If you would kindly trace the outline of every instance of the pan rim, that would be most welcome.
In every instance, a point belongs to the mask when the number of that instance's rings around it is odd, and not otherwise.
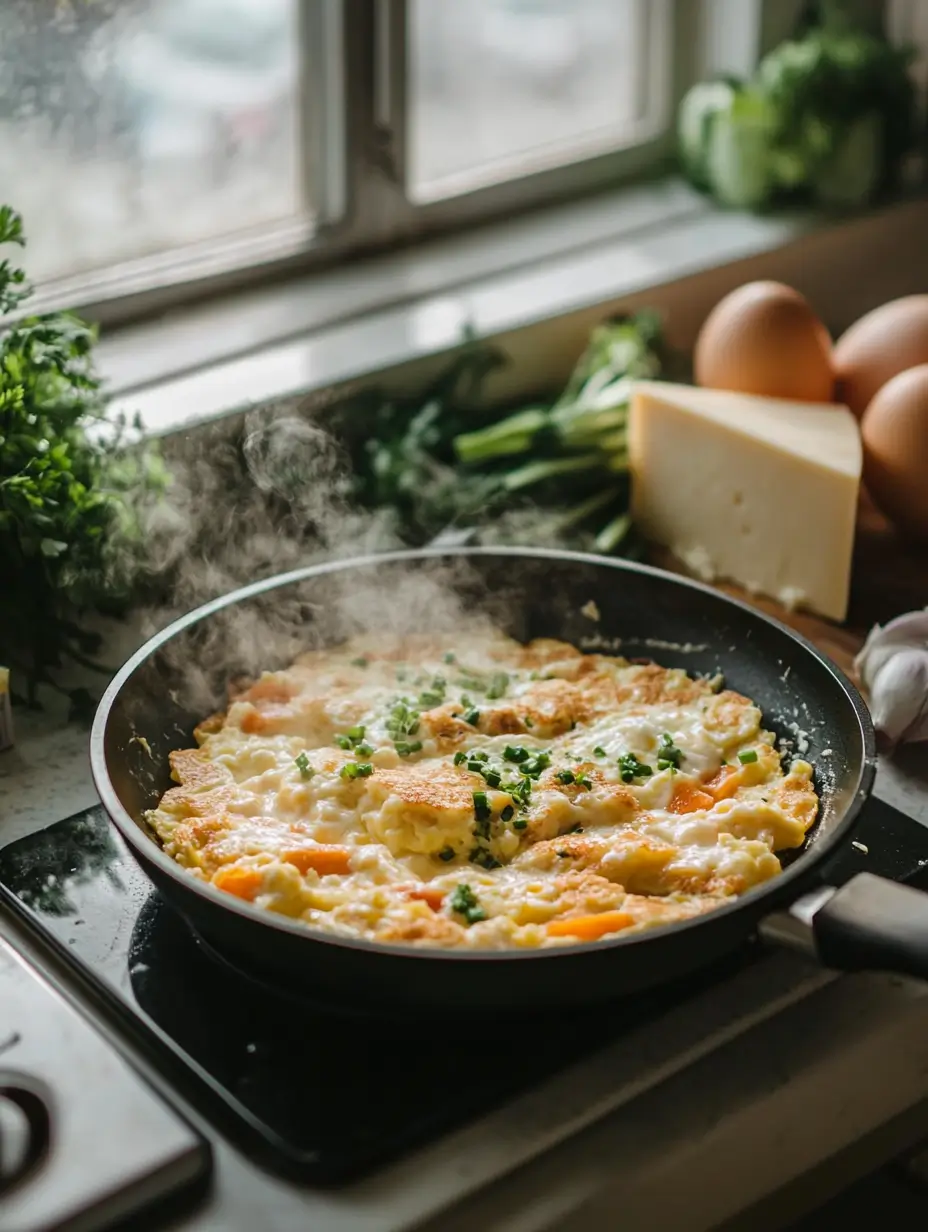
[[[789,898],[788,889],[797,879],[809,875],[847,836],[872,792],[877,765],[875,733],[867,706],[853,682],[807,638],[776,618],[708,584],[641,562],[558,549],[521,547],[445,547],[435,546],[339,558],[296,569],[248,584],[197,607],[158,631],[130,656],[108,684],[95,713],[90,736],[91,775],[105,813],[130,847],[183,889],[247,921],[315,943],[419,962],[523,962],[561,959],[591,952],[591,947],[579,945],[529,950],[444,950],[381,943],[327,932],[246,903],[190,876],[149,837],[119,801],[108,774],[105,751],[105,733],[114,702],[132,674],[162,646],[193,625],[219,611],[269,591],[328,574],[373,566],[485,557],[546,559],[651,576],[686,590],[701,592],[779,631],[810,654],[836,682],[852,706],[860,734],[863,756],[852,796],[831,832],[803,851],[780,874],[708,913],[628,936],[599,940],[592,952],[623,948],[693,930],[771,898],[779,902]]]

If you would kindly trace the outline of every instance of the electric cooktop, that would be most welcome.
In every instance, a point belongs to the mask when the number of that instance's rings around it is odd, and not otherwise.
[[[219,1128],[268,1169],[315,1184],[337,1184],[354,1179],[492,1109],[573,1062],[671,1010],[685,1013],[685,1003],[715,981],[723,981],[762,956],[754,944],[723,963],[683,982],[594,1010],[534,1017],[530,1023],[506,1022],[474,1010],[437,1023],[428,1014],[403,1021],[379,1015],[352,1016],[275,991],[225,964],[202,945],[180,917],[159,896],[99,807],[53,825],[0,851],[0,894],[30,930],[65,958],[82,981],[132,1033],[165,1075],[194,1099]],[[921,825],[874,799],[859,823],[855,837],[832,861],[826,875],[833,885],[864,869],[928,887],[928,835]]]

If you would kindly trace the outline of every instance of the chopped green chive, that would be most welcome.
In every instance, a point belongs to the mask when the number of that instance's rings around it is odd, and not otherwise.
[[[527,827],[528,823],[526,819],[522,818],[517,818],[513,823],[513,828],[516,830],[523,830]]]
[[[467,762],[468,758],[467,754],[463,751],[459,751],[454,754],[453,762],[455,766],[459,766]]]
[[[454,681],[457,687],[470,692],[482,692],[484,687],[483,682],[472,676],[464,676]],[[467,699],[465,695],[462,699],[467,703]]]
[[[469,861],[487,870],[491,870],[500,867],[500,862],[495,859],[489,851],[484,848],[476,847],[470,852]]]
[[[473,792],[473,801],[475,817],[479,821],[484,821],[489,819],[491,815],[491,811],[486,793],[482,791]]]
[[[576,783],[589,791],[593,789],[593,784],[588,775],[584,774],[576,775]]]
[[[472,760],[473,759],[480,762],[488,762],[489,756],[487,752],[483,750],[477,750],[471,753]]]
[[[407,757],[422,750],[423,746],[422,741],[407,742],[405,741],[397,741],[395,744],[396,751],[402,757]]]
[[[571,770],[567,769],[556,772],[555,778],[561,783],[567,785],[573,784],[575,781],[575,775]]]
[[[489,787],[494,788],[499,788],[501,781],[501,774],[496,770],[491,768],[484,771],[483,776]]]
[[[738,754],[739,761],[744,765],[754,763],[758,761],[758,753],[754,750],[746,750]]]
[[[486,689],[486,697],[491,700],[502,698],[505,694],[509,685],[509,675],[503,672],[499,672],[494,674],[491,678],[490,682]]]
[[[534,722],[530,716],[526,715],[524,719],[524,724],[527,729],[530,729],[534,727]]]
[[[419,695],[418,702],[419,706],[426,709],[441,705],[445,701],[446,682],[443,676],[436,676],[431,681],[428,688]]]
[[[505,760],[518,764],[524,762],[529,759],[530,754],[528,750],[522,746],[506,746],[503,751],[503,756]]]
[[[600,746],[596,746],[593,751],[595,756],[601,758],[606,758],[606,753],[605,749]]]
[[[444,664],[452,664],[456,662],[456,655],[452,652],[446,652],[443,657]]]
[[[522,765],[522,773],[532,778],[537,778],[546,769],[550,766],[551,760],[550,754],[546,752],[539,752],[536,756]]]
[[[480,713],[475,707],[471,707],[466,710],[462,716],[464,722],[471,726],[476,727],[479,722],[480,717]]]
[[[438,854],[439,859],[445,862],[449,862],[454,859],[455,855],[454,849],[449,846],[445,846]]]
[[[523,779],[507,783],[502,785],[502,790],[511,796],[515,803],[521,807],[527,807],[530,802],[531,795],[532,783],[529,778],[521,778]]]
[[[653,770],[651,766],[640,761],[635,754],[630,752],[622,755],[618,760],[618,767],[621,780],[628,783],[637,778],[647,778],[652,776]]]
[[[370,776],[373,772],[374,768],[372,764],[366,763],[349,762],[344,765],[340,772],[340,776],[348,780],[353,780],[357,778]]]
[[[470,925],[487,918],[485,912],[480,906],[476,895],[468,884],[462,882],[455,889],[450,898],[450,906],[452,911],[463,916]]]
[[[670,769],[679,769],[684,757],[682,751],[674,745],[673,740],[669,733],[664,733],[661,738],[658,754],[658,770]]]
[[[507,822],[511,821],[514,815],[515,811],[512,805],[505,806],[501,812],[500,817],[503,822]]]
[[[302,778],[308,780],[314,776],[315,771],[311,765],[305,752],[300,754],[295,760],[295,764]]]
[[[411,708],[405,699],[401,699],[393,707],[386,721],[386,730],[394,741],[405,736],[412,736],[418,732],[420,724],[420,716],[419,712]]]
[[[365,725],[355,725],[344,734],[335,736],[335,743],[344,750],[354,750],[362,756],[369,756],[373,751],[372,746],[363,742],[366,730]]]
[[[369,660],[365,657],[361,656],[352,660],[351,664],[359,668],[365,668],[369,666]]]

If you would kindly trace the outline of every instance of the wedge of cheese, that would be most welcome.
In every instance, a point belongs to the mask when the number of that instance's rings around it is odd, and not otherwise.
[[[859,430],[852,413],[844,406],[802,403],[659,382],[638,382],[633,393],[629,429],[629,449],[632,478],[632,514],[644,536],[667,547],[703,580],[727,580],[775,599],[790,608],[803,607],[840,622],[846,615],[862,458]]]

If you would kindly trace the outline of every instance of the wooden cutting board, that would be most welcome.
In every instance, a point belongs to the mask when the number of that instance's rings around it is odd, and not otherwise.
[[[720,584],[719,589],[747,602],[786,623],[811,641],[853,678],[853,660],[873,624],[882,623],[904,612],[928,606],[928,549],[902,540],[864,494],[859,507],[849,613],[844,625],[839,625],[807,613],[788,611],[774,601],[750,595],[738,587]],[[664,549],[654,549],[651,554],[652,563],[676,572],[687,573],[684,566]]]

